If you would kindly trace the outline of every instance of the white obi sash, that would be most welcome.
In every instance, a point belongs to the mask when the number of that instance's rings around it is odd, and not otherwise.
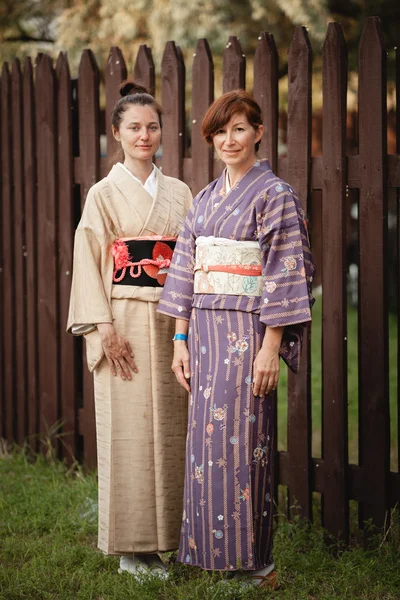
[[[196,239],[196,252],[194,272],[194,294],[220,294],[235,295],[262,296],[262,283],[261,254],[258,242],[254,241],[239,241],[211,236],[201,236]]]

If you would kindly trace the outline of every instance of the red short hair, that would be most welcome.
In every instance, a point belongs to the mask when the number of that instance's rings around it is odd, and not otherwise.
[[[249,123],[256,131],[263,122],[261,108],[247,91],[239,89],[224,94],[214,102],[209,108],[202,122],[202,135],[209,144],[212,145],[215,133],[229,122],[233,116],[239,113],[244,113]],[[258,148],[259,143],[256,143],[256,151]]]

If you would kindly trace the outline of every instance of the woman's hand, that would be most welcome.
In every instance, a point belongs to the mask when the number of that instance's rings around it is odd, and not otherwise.
[[[262,396],[267,395],[276,389],[279,381],[280,365],[279,353],[284,327],[275,327],[275,329],[267,326],[262,346],[257,355],[253,365],[253,392],[254,396]]]
[[[114,326],[110,323],[100,323],[96,325],[101,337],[104,352],[109,364],[111,372],[114,376],[119,375],[122,380],[132,380],[130,369],[137,374],[138,370],[134,361],[134,355],[131,347],[129,341],[124,338],[115,331]]]
[[[254,396],[262,396],[267,395],[276,389],[279,379],[280,366],[279,357],[279,352],[272,350],[266,349],[262,347],[257,355],[253,365],[253,392]]]
[[[174,353],[172,365],[171,367],[175,375],[178,382],[190,393],[190,387],[188,381],[190,377],[189,354],[188,348],[186,342],[182,340],[175,340],[174,343]]]

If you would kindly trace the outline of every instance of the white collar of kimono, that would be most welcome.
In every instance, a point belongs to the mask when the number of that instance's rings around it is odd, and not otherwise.
[[[231,185],[230,183],[228,169],[226,169],[225,172],[225,192],[226,194],[230,191],[232,186]],[[260,164],[259,160],[257,160],[254,164],[253,166],[259,166]]]
[[[228,171],[226,168],[225,175],[225,192],[227,193],[231,190],[231,186],[230,184]]]
[[[157,167],[153,164],[152,171],[144,184],[137,178],[123,163],[119,162],[116,164],[121,167],[136,181],[141,184],[148,193],[155,199],[157,188]]]

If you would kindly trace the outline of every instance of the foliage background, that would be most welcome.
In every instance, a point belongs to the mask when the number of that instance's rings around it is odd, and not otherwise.
[[[169,40],[175,40],[187,58],[194,49],[197,39],[207,37],[214,54],[221,54],[229,35],[236,35],[240,38],[245,54],[251,57],[255,49],[259,32],[267,31],[273,34],[280,52],[281,62],[280,75],[285,76],[287,52],[294,29],[298,25],[306,26],[309,30],[318,69],[321,50],[328,22],[335,20],[342,24],[349,49],[349,69],[355,71],[357,64],[357,47],[367,16],[378,16],[382,19],[384,32],[389,53],[389,79],[394,76],[394,47],[399,39],[400,3],[396,0],[267,0],[199,0],[195,2],[183,2],[179,0],[18,0],[2,0],[0,7],[0,62],[9,61],[16,57],[35,56],[39,52],[48,52],[55,57],[59,51],[67,51],[73,72],[77,67],[83,48],[92,48],[101,67],[105,64],[110,46],[117,45],[121,48],[128,64],[132,65],[139,45],[145,43],[152,49],[156,65],[160,62],[165,43]]]

